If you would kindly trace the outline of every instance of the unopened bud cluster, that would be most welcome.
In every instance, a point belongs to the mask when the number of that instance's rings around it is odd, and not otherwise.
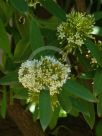
[[[66,22],[62,22],[57,28],[57,33],[59,41],[60,39],[60,44],[62,44],[66,45],[64,50],[68,51],[66,52],[68,53],[72,52],[74,50],[78,47],[80,48],[84,43],[84,41],[85,41],[87,37],[92,38],[92,34],[91,34],[93,30],[94,25],[95,21],[94,23],[94,17],[92,15],[88,15],[85,13],[83,13],[72,11],[70,14],[66,15]]]

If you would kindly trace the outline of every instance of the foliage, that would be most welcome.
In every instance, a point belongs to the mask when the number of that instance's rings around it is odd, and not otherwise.
[[[102,11],[95,11],[92,15],[91,19],[91,14],[86,16],[86,14],[73,11],[66,16],[66,12],[64,8],[62,9],[59,4],[55,1],[51,0],[39,0],[38,4],[36,5],[27,0],[0,0],[0,50],[2,51],[1,56],[2,59],[0,63],[0,81],[2,98],[0,104],[0,115],[4,118],[6,114],[7,100],[7,96],[13,97],[9,99],[18,99],[25,104],[32,113],[34,119],[40,119],[41,125],[44,130],[49,126],[50,128],[54,128],[61,113],[63,110],[67,114],[75,115],[81,113],[88,124],[92,129],[96,122],[95,114],[100,118],[102,115],[102,89],[101,85],[102,81],[102,41],[101,43],[102,35],[102,29],[100,23],[102,20]],[[56,96],[51,97],[49,90],[50,87],[48,87],[47,81],[49,82],[50,78],[46,79],[46,84],[44,81],[44,86],[40,92],[36,97],[31,96],[34,101],[28,101],[29,91],[28,87],[24,88],[18,79],[18,73],[20,66],[28,60],[39,60],[42,56],[54,56],[58,62],[63,63],[62,67],[67,64],[71,68],[70,79],[69,79],[63,83],[65,84],[61,86],[59,93],[56,93]],[[79,37],[83,38],[81,46],[72,45],[71,51],[67,51],[67,53],[65,56],[66,46],[69,48],[70,45],[61,39],[63,41],[59,44],[59,37],[57,28],[67,21],[71,22],[65,26],[68,30],[73,29],[73,35],[71,32],[71,37],[76,34],[76,28],[79,30],[79,26],[80,28],[78,40],[82,40]],[[50,16],[46,19],[38,17],[36,13],[38,7],[42,8],[43,7]],[[34,84],[33,79],[37,77],[39,72],[37,71],[37,74],[33,75],[33,73],[30,74],[32,77],[32,81],[29,76],[28,82]],[[46,64],[42,70],[47,69],[46,76],[52,67],[46,63]],[[53,107],[50,104],[55,103],[57,98],[58,104]],[[62,68],[64,71],[59,74],[59,78],[61,81],[61,74],[65,72],[65,68]],[[99,135],[98,129],[102,127],[98,124],[97,129],[97,136]],[[71,14],[75,14],[79,17],[71,18]],[[45,75],[43,74],[41,78],[44,80]],[[82,16],[84,20],[81,24],[81,18]],[[73,27],[77,24],[78,25],[75,29]],[[73,26],[71,21],[75,21]],[[69,37],[67,37],[67,42],[69,41]],[[97,110],[93,107],[96,106]],[[33,69],[34,73],[36,70]],[[24,72],[29,72],[25,70]],[[52,80],[50,84],[54,81]],[[35,102],[37,98],[37,103]],[[53,63],[55,64],[55,60]],[[32,93],[29,95],[33,95]],[[64,57],[69,56],[66,58]],[[70,34],[70,32],[67,33]]]

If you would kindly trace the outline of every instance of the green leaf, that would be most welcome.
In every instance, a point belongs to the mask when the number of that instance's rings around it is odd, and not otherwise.
[[[7,100],[6,96],[7,98],[6,94],[6,90],[3,90],[3,97],[0,104],[1,104],[1,108],[0,111],[2,118],[5,118],[6,114],[7,101]]]
[[[10,0],[11,3],[14,8],[23,13],[28,11],[28,6],[26,1],[24,0]]]
[[[13,87],[15,88],[11,88],[11,90],[13,93],[14,94],[13,97],[17,99],[27,99],[28,97],[28,90],[22,87]]]
[[[31,20],[30,27],[30,41],[32,50],[34,50],[43,46],[44,46],[44,43],[43,38],[40,31],[37,21],[37,19],[36,21],[33,17]]]
[[[70,100],[69,95],[66,90],[62,90],[60,94],[58,95],[58,99],[61,106],[65,111],[69,113],[70,112],[72,108],[72,104]]]
[[[101,19],[102,17],[102,12],[100,11],[94,13],[95,21],[97,21]]]
[[[18,42],[15,49],[14,54],[14,61],[20,62],[19,61],[27,60],[31,52],[31,49],[29,44],[28,39],[27,37],[24,37],[19,41]]]
[[[100,66],[102,66],[102,54],[98,47],[90,40],[88,40],[90,39],[86,40],[85,44],[88,50],[90,50],[90,52],[94,58],[96,58],[97,61]]]
[[[98,97],[97,109],[97,113],[99,117],[102,117],[102,92]]]
[[[55,108],[53,114],[51,121],[49,125],[50,129],[56,128],[55,127],[57,123],[57,121],[59,117],[60,107],[59,106]]]
[[[10,55],[10,49],[9,40],[7,34],[7,33],[4,26],[2,21],[1,20],[0,18],[0,48],[4,50],[4,51]]]
[[[102,94],[102,87],[101,89],[102,81],[102,69],[97,69],[94,79],[93,92],[95,96],[98,96],[101,92]]]
[[[67,94],[68,93],[69,93],[73,95],[88,101],[90,102],[94,102],[96,100],[92,93],[89,91],[91,90],[89,90],[79,83],[77,81],[73,80],[68,80],[66,84],[63,86],[63,90],[65,90]]]
[[[70,99],[72,103],[73,109],[74,107],[77,111],[78,109],[78,112],[81,112],[87,115],[89,115],[89,105],[88,107],[89,104],[90,103],[81,99],[76,99],[72,97],[70,97]]]
[[[5,53],[5,58],[4,67],[5,73],[10,72],[17,70],[17,66],[18,68],[17,63],[14,63],[13,59],[8,57]]]
[[[102,136],[102,120],[100,120],[96,126],[96,136]]]
[[[88,115],[84,113],[83,114],[84,117],[86,121],[90,127],[92,129],[95,123],[95,114],[94,105],[90,103],[89,104],[89,111],[88,111],[90,115]]]
[[[59,46],[59,42],[57,40],[56,31],[54,30],[47,29],[43,28],[45,29],[41,29],[41,31],[44,37],[46,37],[46,43],[44,43],[48,46]],[[51,53],[51,50],[50,51]]]
[[[54,16],[52,16],[52,17],[46,20],[38,19],[37,19],[40,25],[40,27],[46,29],[44,28],[51,30],[56,30],[57,26],[58,26],[59,22],[58,18]]]
[[[42,90],[39,96],[39,107],[40,119],[41,125],[44,131],[46,129],[50,122],[52,117],[52,112],[51,101],[50,94],[48,90]]]
[[[70,115],[75,116],[73,117],[78,117],[79,115],[79,111],[75,108],[73,107],[71,111],[70,110]]]
[[[66,19],[66,13],[62,10],[64,9],[60,9],[62,8],[52,0],[40,0],[40,1],[42,4],[49,12],[63,21],[67,20]]]
[[[8,85],[16,83],[18,83],[18,73],[16,72],[9,72],[8,74],[1,78],[0,79],[0,85]]]
[[[28,40],[29,35],[28,31],[29,33],[29,18],[26,16],[20,16],[22,15],[17,12],[15,15],[15,20],[16,26],[21,36],[22,37],[26,37]]]
[[[6,25],[8,23],[11,16],[12,16],[13,10],[10,4],[9,3],[9,2],[1,0],[0,1],[0,17]]]

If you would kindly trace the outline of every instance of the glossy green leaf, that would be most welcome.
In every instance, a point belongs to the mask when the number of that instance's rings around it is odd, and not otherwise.
[[[94,79],[93,90],[94,95],[97,96],[101,93],[102,93],[102,87],[101,89],[102,81],[102,69],[97,69]]]
[[[102,93],[98,96],[97,109],[97,113],[99,117],[102,117]]]
[[[76,99],[72,97],[70,97],[70,99],[72,103],[73,109],[74,107],[77,111],[78,109],[78,112],[85,113],[83,114],[89,115],[89,102],[85,101],[81,99]]]
[[[102,136],[102,120],[101,120],[97,123],[96,128],[96,136]]]
[[[94,102],[95,101],[95,97],[93,95],[90,91],[91,90],[89,90],[79,83],[77,81],[73,80],[68,80],[66,84],[63,86],[63,90],[65,90],[67,94],[68,93],[69,93],[73,95],[88,101],[90,102]]]
[[[0,79],[0,85],[8,85],[16,83],[18,83],[18,73],[16,72],[9,72],[8,74],[1,78]]]
[[[0,48],[4,50],[4,51],[10,55],[10,48],[9,41],[6,30],[5,29],[3,22],[2,22],[0,18]]]
[[[61,7],[52,0],[40,0],[40,1],[45,8],[52,14],[62,20],[62,21],[66,19],[66,14],[62,8],[61,10]]]
[[[51,129],[55,128],[56,125],[59,117],[60,107],[59,106],[55,108],[53,113],[51,121],[49,125],[49,126]]]
[[[102,66],[102,54],[98,47],[90,40],[88,38],[85,43],[85,44],[87,48],[90,52],[94,58],[96,58],[97,61],[100,66]]]
[[[72,104],[70,100],[68,92],[66,90],[62,90],[60,94],[58,95],[58,99],[61,106],[65,111],[69,113],[70,112],[72,108]]]
[[[6,90],[3,90],[3,95],[0,105],[1,103],[1,107],[0,111],[2,118],[5,118],[6,114],[7,101]]]
[[[21,12],[23,12],[23,13],[28,11],[28,6],[26,1],[24,0],[10,0],[10,2],[14,8]]]
[[[84,113],[83,114],[84,117],[86,121],[90,127],[90,128],[94,128],[93,127],[95,123],[95,114],[94,105],[90,103],[89,106],[89,112],[88,110],[89,114],[90,115],[88,115]]]
[[[50,122],[52,117],[52,112],[51,101],[50,94],[48,90],[42,90],[39,97],[39,109],[40,119],[41,125],[44,131],[46,129]]]
[[[34,50],[43,46],[44,46],[44,43],[42,35],[38,25],[37,19],[36,21],[33,17],[31,20],[30,27],[30,41],[32,50]]]

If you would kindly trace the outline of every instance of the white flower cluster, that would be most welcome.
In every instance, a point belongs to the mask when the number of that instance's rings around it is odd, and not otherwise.
[[[61,88],[68,78],[69,76],[70,71],[70,67],[69,65],[65,65],[60,62],[53,57],[47,56],[43,57],[42,56],[40,60],[33,59],[35,60],[27,60],[26,62],[22,63],[18,73],[19,73],[19,82],[21,82],[24,87],[29,89],[29,92],[32,92],[39,93],[41,90],[46,89],[50,91],[50,95],[52,96],[58,93],[59,93],[59,89]]]
[[[60,39],[60,44],[64,44],[62,43],[66,44],[66,45],[65,49],[69,52],[70,52],[74,51],[72,50],[78,47],[80,48],[82,44],[83,46],[85,39],[86,41],[86,37],[88,37],[92,38],[92,34],[91,34],[93,30],[94,24],[94,17],[91,15],[87,15],[84,13],[83,13],[72,11],[70,14],[66,15],[66,22],[62,22],[57,28],[57,33],[59,41]]]

